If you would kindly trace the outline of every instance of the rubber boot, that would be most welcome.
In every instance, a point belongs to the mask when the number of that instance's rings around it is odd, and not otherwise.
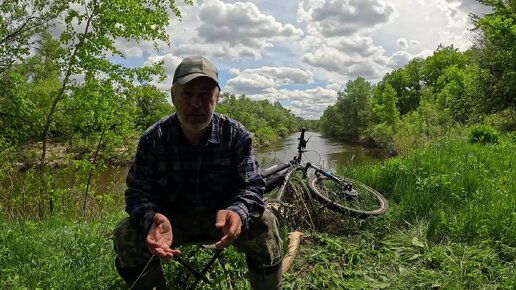
[[[259,267],[249,267],[249,279],[251,286],[253,290],[282,290],[281,282],[282,284],[282,271],[281,267],[282,263],[282,259],[281,259],[273,265],[268,266],[264,265]]]
[[[149,264],[143,273],[144,266],[131,268],[121,268],[119,264],[118,257],[115,261],[115,265],[118,272],[126,283],[129,290],[164,290],[168,289],[166,285],[166,281],[159,261],[157,263],[153,263]]]

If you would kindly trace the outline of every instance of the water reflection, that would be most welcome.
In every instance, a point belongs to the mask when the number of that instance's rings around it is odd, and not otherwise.
[[[324,137],[320,133],[314,132],[305,132],[305,139],[308,139],[307,150],[304,161],[325,167],[328,166],[334,168],[338,166],[345,166],[361,164],[372,164],[377,163],[383,160],[378,149],[365,148],[354,144],[349,144],[337,139]],[[297,144],[300,133],[295,133],[281,141],[265,148],[257,149],[257,157],[260,163],[263,167],[267,167],[272,164],[279,162],[286,162],[292,159],[297,153]]]

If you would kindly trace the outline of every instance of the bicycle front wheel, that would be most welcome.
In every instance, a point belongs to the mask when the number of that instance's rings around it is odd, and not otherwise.
[[[338,177],[338,182],[325,176],[316,174],[312,176],[308,179],[308,186],[311,191],[319,202],[324,206],[336,211],[350,214],[352,216],[360,218],[365,218],[371,216],[383,215],[387,210],[388,206],[388,202],[379,192],[364,184],[344,177]]]

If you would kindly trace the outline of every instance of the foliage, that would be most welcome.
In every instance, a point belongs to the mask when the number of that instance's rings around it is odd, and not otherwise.
[[[293,132],[299,131],[302,124],[301,119],[282,106],[279,102],[271,103],[268,100],[254,101],[244,95],[237,97],[235,95],[224,93],[221,98],[217,107],[217,111],[239,121],[251,132],[255,134],[254,141],[258,146],[271,143]]]
[[[136,101],[136,110],[135,115],[139,116],[136,120],[136,127],[140,130],[145,130],[155,122],[163,117],[172,113],[174,109],[167,101],[168,96],[153,86],[149,85],[142,85],[144,86],[137,87],[132,91],[127,93]]]
[[[499,141],[499,134],[495,129],[488,125],[481,124],[477,124],[477,125],[471,127],[469,131],[469,138],[468,138],[471,143],[480,143],[484,144],[489,143],[498,143]]]
[[[15,63],[19,62],[23,62],[24,58],[30,53],[30,49],[39,34],[46,31],[48,27],[54,25],[53,21],[65,10],[67,1],[42,1],[20,0],[14,0],[12,1],[2,1],[0,4],[0,76]]]
[[[436,96],[432,94],[431,90],[425,89],[422,93],[419,107],[414,111],[402,116],[398,124],[398,130],[394,134],[392,143],[385,143],[385,147],[390,147],[399,154],[403,154],[408,152],[415,148],[421,148],[434,141],[451,136],[457,136],[461,130],[460,126],[456,124],[450,114],[448,110],[442,110],[440,106],[436,100]]]
[[[360,134],[366,129],[370,110],[369,98],[371,91],[371,84],[363,78],[359,77],[353,81],[348,81],[345,90],[339,93],[337,103],[333,106],[328,107],[321,118],[321,131],[327,135],[343,137],[347,139],[356,141],[360,138]]]
[[[515,108],[516,104],[516,67],[516,48],[514,44],[516,41],[516,12],[514,1],[510,0],[478,0],[483,4],[492,8],[492,12],[487,14],[482,17],[477,16],[473,16],[473,20],[479,34],[475,42],[474,55],[475,59],[481,70],[480,76],[477,80],[479,84],[481,107],[484,112],[492,113],[508,108]]]
[[[516,132],[516,108],[509,108],[499,112],[488,115],[484,117],[483,122],[489,125],[502,132]]]

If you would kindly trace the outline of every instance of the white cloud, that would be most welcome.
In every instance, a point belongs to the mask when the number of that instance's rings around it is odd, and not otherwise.
[[[408,42],[407,40],[403,38],[399,38],[397,42],[398,45],[403,48],[407,48],[408,46]]]
[[[385,56],[385,50],[380,46],[376,46],[373,42],[372,38],[361,36],[353,36],[349,37],[334,38],[326,41],[325,45],[311,52],[307,52],[302,56],[302,60],[311,66],[318,67],[330,72],[336,72],[342,76],[341,80],[354,78],[361,76],[366,78],[377,79],[383,74],[394,66],[394,63]]]
[[[297,28],[290,24],[283,24],[279,22],[271,15],[266,15],[259,10],[256,5],[250,2],[225,3],[218,0],[206,0],[200,5],[198,13],[198,21],[199,25],[196,29],[196,34],[192,39],[190,43],[184,43],[173,50],[178,54],[193,54],[188,52],[194,51],[198,54],[219,57],[229,59],[261,58],[263,49],[273,46],[274,41],[279,41],[283,39],[287,39],[291,40],[299,38],[303,35],[302,30]]]
[[[312,34],[320,34],[325,37],[346,36],[352,35],[360,32],[372,30],[377,26],[389,22],[395,14],[394,7],[385,1],[377,0],[305,0],[299,4],[298,13],[299,20],[308,23],[308,31]]]
[[[261,68],[251,69],[246,69],[242,71],[234,69],[230,71],[235,77],[229,80],[223,90],[233,93],[238,94],[244,93],[247,94],[262,94],[271,93],[283,85],[292,84],[308,84],[313,82],[312,73],[308,71],[297,68],[283,67],[274,67],[266,66]]]

